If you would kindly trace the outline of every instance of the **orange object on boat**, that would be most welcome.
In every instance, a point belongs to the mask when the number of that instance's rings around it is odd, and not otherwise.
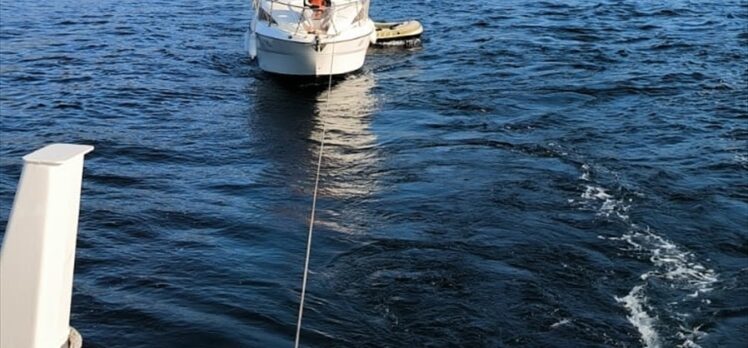
[[[326,5],[326,1],[324,0],[309,0],[309,3],[310,7],[315,8],[324,8]]]

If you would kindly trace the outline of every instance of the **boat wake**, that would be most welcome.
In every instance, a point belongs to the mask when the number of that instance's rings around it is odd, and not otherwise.
[[[718,279],[717,273],[703,265],[698,259],[696,255],[653,231],[649,226],[641,226],[630,221],[629,213],[633,199],[618,198],[608,189],[592,184],[589,165],[583,165],[581,180],[587,182],[581,197],[586,207],[596,210],[598,216],[620,220],[628,226],[626,233],[617,237],[599,237],[608,240],[624,243],[621,249],[633,256],[651,263],[653,267],[639,276],[641,282],[633,287],[626,295],[614,299],[628,311],[628,321],[639,331],[643,345],[649,348],[674,345],[681,347],[701,347],[696,343],[707,334],[700,330],[703,324],[694,321],[693,314],[702,305],[711,303],[706,294],[712,291]]]

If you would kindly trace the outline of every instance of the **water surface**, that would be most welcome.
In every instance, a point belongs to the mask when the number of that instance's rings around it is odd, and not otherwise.
[[[373,1],[372,16],[380,20],[420,18],[428,31],[422,48],[372,50],[363,70],[335,84],[329,97],[317,86],[290,87],[268,77],[246,58],[243,39],[250,17],[249,1],[2,0],[0,27],[0,179],[1,225],[5,225],[20,171],[21,155],[50,142],[69,142],[95,145],[85,167],[72,320],[88,347],[250,347],[289,346],[293,339],[314,173],[323,124],[328,128],[302,342],[313,347],[496,346],[716,347],[748,345],[748,5],[745,1],[477,1]]]

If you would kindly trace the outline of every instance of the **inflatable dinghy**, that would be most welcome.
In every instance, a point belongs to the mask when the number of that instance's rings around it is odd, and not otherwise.
[[[420,22],[413,20],[400,22],[388,22],[374,23],[376,32],[377,39],[375,45],[380,47],[393,46],[415,46],[420,44],[420,38],[423,32],[423,28]]]

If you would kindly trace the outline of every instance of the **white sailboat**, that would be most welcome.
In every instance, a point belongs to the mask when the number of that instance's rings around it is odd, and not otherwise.
[[[369,17],[369,0],[253,0],[254,15],[249,34],[249,54],[252,59],[257,59],[260,69],[271,73],[298,76],[320,76],[344,74],[358,70],[363,66],[369,45],[376,42],[377,38],[375,24]]]

